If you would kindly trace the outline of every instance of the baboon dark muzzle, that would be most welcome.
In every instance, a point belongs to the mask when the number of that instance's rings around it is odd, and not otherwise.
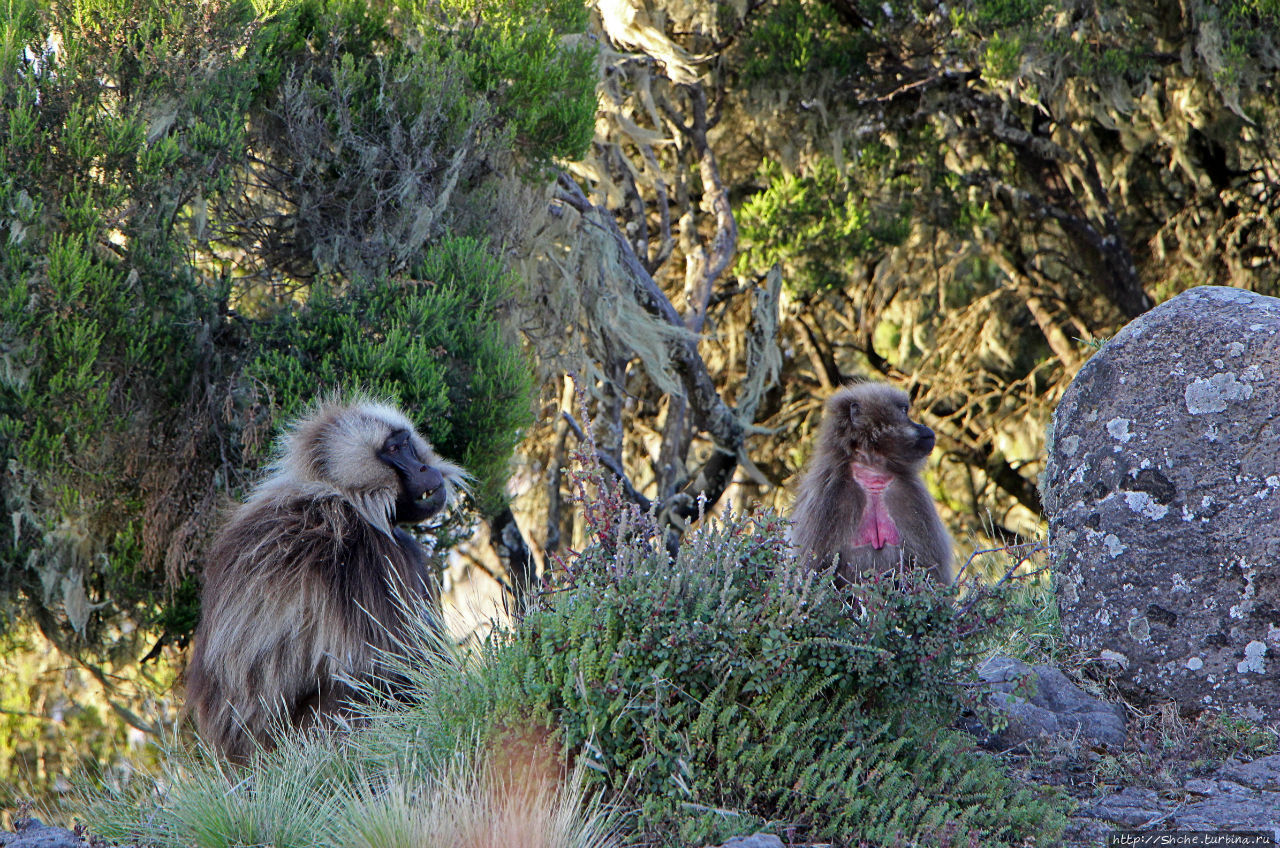
[[[926,455],[931,452],[935,445],[936,439],[934,432],[928,427],[920,424],[916,424],[917,435],[916,448],[922,455]]]
[[[418,523],[438,513],[444,506],[447,495],[442,475],[434,469],[426,466],[426,470],[410,477],[406,474],[402,480],[405,490],[397,501],[396,523],[405,524]]]
[[[438,470],[423,462],[418,456],[411,443],[405,441],[394,453],[384,454],[384,458],[396,471],[401,483],[401,492],[396,504],[395,522],[401,524],[418,523],[438,513],[444,506],[447,494],[443,476]]]

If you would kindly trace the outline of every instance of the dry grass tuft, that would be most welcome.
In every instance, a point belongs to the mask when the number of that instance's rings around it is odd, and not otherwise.
[[[447,845],[459,848],[608,848],[616,843],[603,813],[593,804],[582,804],[582,773],[579,767],[564,781],[552,758],[538,753],[535,760],[514,761],[508,750],[484,751],[459,752],[441,775],[425,784],[411,779],[393,779],[383,790],[358,797],[346,816],[349,844],[355,848],[420,848],[427,845]]]

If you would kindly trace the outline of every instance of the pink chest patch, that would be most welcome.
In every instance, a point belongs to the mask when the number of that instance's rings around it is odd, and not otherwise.
[[[854,547],[868,545],[877,550],[881,549],[887,545],[901,545],[901,537],[884,501],[884,493],[893,479],[892,475],[855,463],[851,466],[853,477],[862,489],[866,497],[866,504],[853,543]]]

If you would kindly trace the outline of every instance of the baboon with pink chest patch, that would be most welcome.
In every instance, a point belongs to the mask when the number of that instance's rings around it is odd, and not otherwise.
[[[884,383],[862,383],[844,387],[827,400],[813,456],[802,477],[792,515],[792,543],[806,563],[815,568],[826,568],[838,557],[835,574],[840,581],[857,581],[876,573],[899,567],[928,568],[939,583],[950,584],[954,578],[951,540],[921,479],[921,470],[936,441],[932,430],[910,419],[908,394]]]

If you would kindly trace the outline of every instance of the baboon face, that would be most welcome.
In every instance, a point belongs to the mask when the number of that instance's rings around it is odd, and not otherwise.
[[[849,387],[835,394],[829,402],[827,413],[836,424],[833,434],[850,460],[882,468],[887,471],[906,472],[918,467],[935,446],[935,434],[930,428],[911,419],[908,395],[901,390],[881,384],[862,384]]]
[[[363,402],[352,405],[333,403],[321,407],[316,414],[300,422],[289,437],[281,467],[287,477],[322,483],[336,488],[373,523],[389,533],[389,524],[416,524],[433,516],[443,508],[454,490],[465,486],[466,472],[438,456],[429,443],[416,432],[411,421],[396,408],[372,402]]]
[[[398,428],[389,435],[378,454],[378,459],[394,470],[400,485],[393,517],[394,523],[413,524],[423,521],[440,511],[446,500],[445,478],[430,462],[436,458],[416,444],[411,431]]]

